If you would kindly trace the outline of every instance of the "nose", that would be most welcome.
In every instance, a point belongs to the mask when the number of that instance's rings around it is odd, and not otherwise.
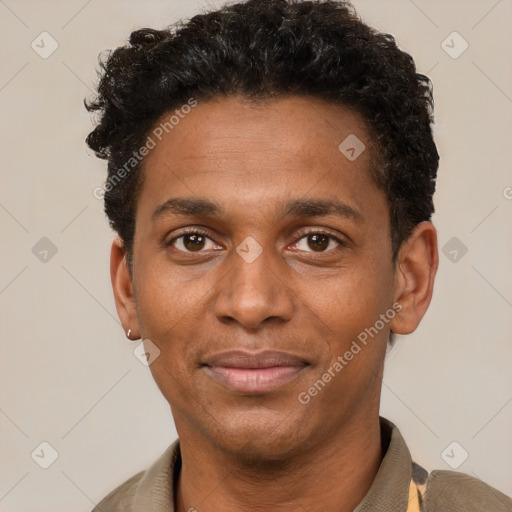
[[[219,291],[215,298],[214,311],[218,319],[223,322],[237,322],[245,328],[253,330],[259,328],[262,324],[271,320],[286,322],[292,318],[294,311],[293,293],[289,285],[285,282],[283,272],[279,272],[278,264],[272,261],[271,250],[264,250],[254,261],[246,260],[234,251],[226,263],[231,266],[231,270],[224,277],[219,284]]]

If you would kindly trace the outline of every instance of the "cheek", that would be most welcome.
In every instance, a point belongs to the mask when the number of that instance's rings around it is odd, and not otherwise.
[[[136,291],[137,311],[141,333],[147,337],[166,338],[166,333],[172,336],[175,331],[179,331],[183,323],[190,322],[190,317],[195,315],[201,303],[201,298],[205,293],[205,286],[201,281],[195,280],[193,276],[183,279],[183,273],[171,272],[169,263],[161,256],[148,258],[147,261],[142,261],[136,279]],[[188,274],[192,274],[194,270],[190,270]]]
[[[341,414],[348,408],[356,408],[362,401],[375,399],[376,380],[380,380],[380,369],[385,353],[389,323],[378,324],[375,331],[376,322],[382,322],[379,316],[389,310],[390,306],[387,299],[391,295],[388,286],[388,278],[380,278],[375,274],[363,271],[358,274],[354,268],[350,274],[337,279],[327,280],[321,290],[309,296],[310,317],[320,335],[319,339],[326,344],[320,349],[323,354],[303,389],[311,398],[312,410],[320,417],[324,410],[330,410],[334,414]],[[326,382],[325,387],[320,381]]]
[[[389,306],[389,301],[392,296],[392,278],[380,269],[365,265],[358,268],[354,266],[345,269],[341,269],[338,276],[332,276],[315,285],[312,292],[308,296],[309,307],[328,325],[337,333],[349,335],[357,335],[360,330],[373,324]]]
[[[141,284],[136,289],[137,312],[141,336],[150,339],[160,350],[159,357],[149,366],[160,389],[168,388],[164,395],[179,393],[178,388],[184,392],[186,388],[191,386],[191,377],[197,369],[198,358],[208,347],[208,338],[211,334],[211,295],[220,277],[213,272],[205,273],[201,270],[202,277],[197,275],[193,265],[172,271],[166,257],[142,258],[136,282]]]
[[[347,376],[354,382],[371,376],[368,370],[372,368],[377,372],[386,347],[389,326],[392,316],[388,315],[383,322],[380,317],[390,310],[392,298],[392,274],[380,264],[369,264],[341,269],[337,277],[323,280],[308,296],[307,307],[311,312],[311,318],[320,333],[319,339],[326,344],[322,348],[324,355],[316,373],[316,378],[329,369],[337,375],[345,376],[334,380],[341,383]],[[332,366],[339,357],[343,357],[343,372],[335,372]]]
[[[161,379],[171,379],[183,372],[186,366],[185,351],[190,344],[183,336],[184,327],[196,313],[194,309],[195,295],[187,294],[188,287],[179,287],[167,274],[164,269],[154,265],[146,265],[146,272],[140,272],[138,276],[138,282],[143,284],[136,287],[137,314],[141,337],[149,340],[157,346],[160,352],[158,358],[149,366],[159,387]]]

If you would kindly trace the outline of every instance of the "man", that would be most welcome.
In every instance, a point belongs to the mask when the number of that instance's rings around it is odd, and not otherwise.
[[[142,29],[132,33],[128,46],[116,49],[105,62],[96,100],[87,106],[101,115],[87,142],[100,157],[108,159],[108,177],[104,187],[106,213],[118,235],[111,248],[111,276],[118,314],[129,339],[143,338],[152,375],[170,405],[179,437],[154,464],[110,493],[94,511],[325,511],[512,511],[512,500],[473,477],[449,471],[427,472],[413,461],[398,428],[378,414],[385,352],[394,335],[414,332],[430,304],[438,261],[436,230],[430,221],[439,157],[432,137],[433,105],[429,78],[416,73],[412,57],[397,48],[394,39],[361,23],[349,3],[252,0],[193,17],[187,24],[167,30]]]

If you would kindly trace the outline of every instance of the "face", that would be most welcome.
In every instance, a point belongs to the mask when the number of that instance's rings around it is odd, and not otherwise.
[[[380,378],[391,320],[383,321],[398,296],[396,274],[392,261],[388,208],[385,195],[370,178],[370,140],[360,116],[346,108],[310,98],[286,97],[256,106],[234,97],[197,104],[151,151],[145,160],[143,185],[138,199],[131,279],[123,270],[126,294],[133,293],[134,312],[119,314],[161,353],[150,365],[153,377],[171,407],[180,437],[195,436],[228,453],[255,459],[284,458],[335,436],[341,422],[378,414]],[[338,147],[349,135],[355,135],[367,147],[355,160],[350,149],[344,155]],[[360,334],[373,327],[363,345]]]

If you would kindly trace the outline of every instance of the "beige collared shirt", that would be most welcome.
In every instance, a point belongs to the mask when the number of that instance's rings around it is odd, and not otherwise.
[[[407,445],[397,427],[387,419],[381,417],[380,421],[383,446],[387,448],[376,476],[369,490],[354,512],[512,512],[512,499],[481,481],[466,474],[441,470],[430,473],[412,461]],[[158,459],[146,470],[135,475],[108,494],[91,512],[174,512],[174,492],[181,465],[181,454],[178,439],[172,443]]]

